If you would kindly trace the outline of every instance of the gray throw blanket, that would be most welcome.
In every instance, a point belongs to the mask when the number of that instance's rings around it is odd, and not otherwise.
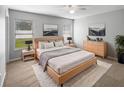
[[[59,49],[51,51],[49,51],[45,52],[40,55],[40,62],[39,62],[41,66],[42,66],[44,71],[46,70],[46,67],[48,63],[48,60],[52,58],[64,55],[69,54],[75,52],[81,51],[81,49],[77,48],[62,48],[64,49]]]

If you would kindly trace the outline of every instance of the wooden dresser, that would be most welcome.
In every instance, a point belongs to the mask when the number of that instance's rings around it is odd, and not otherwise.
[[[104,58],[107,56],[107,43],[103,41],[99,42],[101,41],[91,41],[87,40],[83,42],[83,49],[88,51],[91,52],[96,53],[94,54],[100,56]]]

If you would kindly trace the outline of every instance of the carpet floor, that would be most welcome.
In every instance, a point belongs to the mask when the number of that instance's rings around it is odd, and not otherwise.
[[[66,87],[92,87],[105,73],[109,70],[112,65],[112,64],[104,62],[97,60],[97,64],[92,66],[84,71],[83,71],[77,75],[66,82],[65,82],[63,86]],[[44,73],[42,66],[38,65],[39,64],[35,64],[31,66],[33,67],[33,69],[38,81],[39,81],[40,86],[43,87],[57,87],[57,86],[59,87],[60,85],[57,85],[45,71]]]
[[[37,79],[33,70],[32,65],[36,64],[36,62],[32,61],[22,62],[24,61],[14,61],[16,62],[12,62],[8,64],[7,65],[7,71],[5,80],[4,85],[4,87],[39,87],[40,85]],[[98,60],[112,64],[111,68],[92,86],[97,87],[124,87],[124,73],[123,75],[124,69],[124,64],[120,64],[115,61],[110,60],[106,59],[98,58]]]

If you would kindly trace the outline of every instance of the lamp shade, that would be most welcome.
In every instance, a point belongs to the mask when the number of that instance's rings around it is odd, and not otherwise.
[[[25,44],[32,44],[32,40],[27,40],[29,41],[25,41]]]
[[[72,37],[67,37],[67,40],[72,40]]]

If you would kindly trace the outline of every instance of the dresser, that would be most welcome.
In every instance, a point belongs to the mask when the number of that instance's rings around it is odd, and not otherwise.
[[[103,41],[93,41],[87,40],[83,42],[83,49],[87,51],[95,53],[95,55],[101,56],[101,57],[105,58],[107,55],[107,43]]]

